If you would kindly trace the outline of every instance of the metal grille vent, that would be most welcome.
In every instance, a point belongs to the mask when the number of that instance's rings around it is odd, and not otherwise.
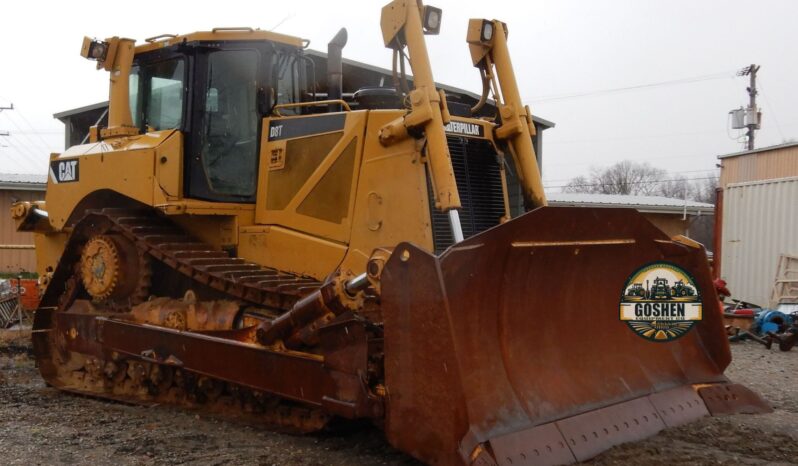
[[[462,206],[459,211],[464,237],[467,238],[499,224],[501,218],[504,214],[504,208],[500,170],[495,151],[492,145],[486,140],[453,136],[449,135],[447,139]],[[431,186],[428,178],[428,193],[430,201],[434,244],[436,255],[441,253],[454,243],[447,215],[434,209],[434,203]]]

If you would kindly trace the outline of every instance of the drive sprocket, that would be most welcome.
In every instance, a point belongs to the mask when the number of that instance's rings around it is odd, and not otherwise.
[[[114,234],[101,234],[92,237],[86,242],[81,255],[79,267],[79,272],[82,284],[87,293],[96,301],[112,301],[122,303],[126,305],[135,304],[146,299],[151,274],[148,260],[137,249],[133,243],[120,235]]]

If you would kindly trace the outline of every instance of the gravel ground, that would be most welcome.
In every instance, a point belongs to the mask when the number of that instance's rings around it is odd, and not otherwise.
[[[194,411],[167,407],[146,408],[102,401],[61,393],[44,385],[30,357],[27,339],[15,339],[16,334],[5,331],[0,337],[0,461],[7,465],[52,464],[118,465],[176,464],[335,465],[410,465],[419,463],[390,447],[376,429],[366,426],[352,427],[343,432],[299,436],[277,433],[233,421],[204,416]],[[618,446],[593,459],[590,464],[632,465],[757,464],[798,464],[798,350],[786,353],[766,349],[755,342],[733,343],[734,360],[727,373],[732,380],[742,383],[762,394],[776,408],[773,414],[753,416],[741,415],[704,419],[688,425],[663,431],[658,435],[640,442]]]

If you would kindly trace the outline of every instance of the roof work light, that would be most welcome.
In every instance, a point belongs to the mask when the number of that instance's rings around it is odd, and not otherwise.
[[[106,58],[109,46],[108,42],[98,40],[94,40],[88,37],[84,37],[83,43],[81,51],[81,55],[85,58],[102,62]]]
[[[423,13],[423,26],[425,34],[433,35],[437,35],[440,31],[442,15],[442,10],[439,8],[428,6],[424,6]]]

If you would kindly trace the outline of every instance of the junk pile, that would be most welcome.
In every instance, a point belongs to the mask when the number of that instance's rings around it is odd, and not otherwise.
[[[760,305],[731,298],[728,289],[724,280],[715,280],[715,286],[721,301],[725,325],[730,342],[740,341],[749,339],[762,344],[769,349],[776,343],[781,351],[790,351],[798,342],[798,305],[790,303],[776,303],[775,309],[764,308]]]
[[[0,280],[0,329],[5,329],[19,322],[20,311],[19,302],[19,296],[17,287],[13,286],[10,280]]]

